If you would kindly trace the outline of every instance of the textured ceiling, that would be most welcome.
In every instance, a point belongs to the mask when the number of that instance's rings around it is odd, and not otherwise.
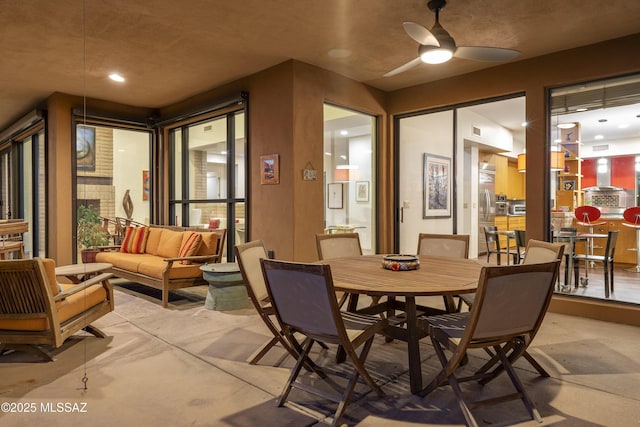
[[[479,70],[496,64],[455,59],[443,65],[421,65],[394,77],[384,79],[383,74],[417,57],[417,44],[404,33],[402,21],[414,21],[430,29],[435,19],[423,0],[156,0],[141,1],[120,0],[0,0],[0,130],[4,128],[54,92],[82,95],[130,105],[154,108],[162,107],[293,58],[329,70],[387,91]],[[520,60],[640,32],[640,2],[626,0],[450,0],[439,19],[459,45],[483,45],[521,50]],[[107,74],[117,70],[128,79],[120,86],[108,80]],[[328,55],[331,49],[342,49],[351,52],[346,58]]]

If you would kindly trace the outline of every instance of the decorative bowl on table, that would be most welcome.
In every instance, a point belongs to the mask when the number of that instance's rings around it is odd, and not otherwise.
[[[383,268],[394,271],[406,271],[415,270],[419,268],[420,263],[419,258],[415,255],[393,254],[384,256],[382,263]]]

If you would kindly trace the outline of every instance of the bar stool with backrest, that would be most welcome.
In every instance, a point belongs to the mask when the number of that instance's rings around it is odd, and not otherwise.
[[[515,230],[516,254],[517,264],[521,264],[526,255],[526,248],[527,244],[526,237],[526,230]]]
[[[601,215],[601,211],[597,207],[591,206],[581,206],[575,209],[576,224],[587,228],[589,234],[593,234],[594,232],[593,226],[600,226],[607,223],[604,221],[597,222]],[[592,237],[587,238],[586,254],[593,255],[595,246]],[[589,266],[585,266],[586,269]]]
[[[501,265],[501,254],[509,255],[510,252],[506,249],[501,248],[498,234],[496,233],[498,230],[497,226],[484,226],[485,239],[486,243],[487,257],[487,263],[489,263],[491,254],[496,254],[497,262],[498,265]],[[517,257],[515,253],[513,254],[514,258],[514,264],[517,260]]]
[[[636,247],[631,249],[636,251],[636,266],[632,268],[625,270],[633,272],[640,273],[640,206],[638,206],[629,208],[624,211],[623,216],[626,222],[623,222],[622,225],[631,228],[635,230],[636,236]]]
[[[573,257],[574,261],[573,265],[574,271],[574,277],[575,283],[578,283],[579,275],[579,261],[585,261],[585,268],[587,269],[587,263],[590,261],[602,262],[604,266],[605,297],[608,298],[614,287],[614,258],[617,239],[619,231],[617,230],[608,232],[604,255],[574,254]],[[588,277],[584,282],[585,286],[588,284]]]

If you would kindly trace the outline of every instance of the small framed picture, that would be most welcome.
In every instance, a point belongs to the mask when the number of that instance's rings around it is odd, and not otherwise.
[[[327,205],[329,209],[343,209],[343,183],[331,183],[327,185]]]
[[[260,157],[260,176],[262,185],[279,184],[279,157],[277,153],[272,155],[264,155]]]
[[[357,181],[356,184],[356,194],[355,196],[356,202],[368,202],[369,200],[369,182],[367,181]]]
[[[571,191],[575,190],[575,180],[565,180],[563,183],[563,190],[567,191]]]

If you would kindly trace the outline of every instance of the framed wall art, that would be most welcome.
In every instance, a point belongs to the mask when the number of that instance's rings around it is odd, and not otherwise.
[[[93,127],[78,125],[76,128],[76,166],[78,170],[95,171],[96,163],[96,129]]]
[[[147,170],[143,170],[142,173],[142,200],[145,201],[149,200],[150,188],[150,182],[149,171]]]
[[[357,181],[355,185],[355,196],[356,202],[368,202],[369,200],[369,182],[367,181]]]
[[[563,183],[563,190],[568,191],[572,191],[576,189],[576,181],[574,180],[565,180]]]
[[[331,183],[327,185],[327,205],[329,209],[343,209],[343,183]]]
[[[423,218],[451,218],[451,158],[442,156],[425,153],[423,164],[423,191],[424,195],[423,199]]]
[[[260,169],[261,184],[266,185],[275,184],[279,184],[279,154],[274,154],[272,155],[264,155],[260,157]]]

